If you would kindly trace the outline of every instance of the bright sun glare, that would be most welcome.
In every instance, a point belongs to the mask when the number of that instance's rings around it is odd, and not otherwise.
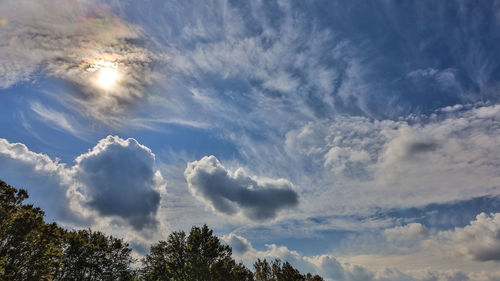
[[[98,79],[98,83],[101,87],[105,89],[109,89],[115,84],[119,77],[118,78],[118,73],[115,69],[108,67],[104,67],[106,68],[102,68],[99,70]]]

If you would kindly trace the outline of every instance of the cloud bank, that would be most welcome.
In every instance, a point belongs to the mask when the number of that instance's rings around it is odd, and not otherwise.
[[[491,281],[498,280],[499,276],[495,264],[489,264],[484,261],[498,260],[499,247],[498,228],[499,213],[489,215],[482,213],[477,216],[476,220],[471,221],[469,225],[462,228],[456,228],[452,231],[431,232],[421,224],[413,223],[403,226],[387,229],[383,232],[386,236],[396,238],[388,240],[387,248],[394,246],[401,240],[410,240],[421,241],[421,243],[413,245],[419,249],[411,253],[363,256],[336,257],[330,254],[325,254],[310,256],[303,255],[287,247],[274,244],[267,244],[265,250],[256,250],[247,239],[234,233],[222,236],[222,240],[236,249],[235,255],[245,263],[252,264],[256,258],[279,259],[288,261],[302,271],[320,274],[328,280],[337,281],[450,281],[458,280],[465,281]],[[470,268],[459,268],[467,265],[467,258],[474,258],[476,269],[471,271]],[[465,249],[467,255],[460,254]],[[486,266],[481,268],[481,263]]]
[[[260,221],[275,218],[280,210],[294,207],[298,205],[298,196],[290,182],[284,179],[277,180],[253,177],[248,176],[241,167],[234,172],[228,170],[221,164],[215,156],[206,156],[199,160],[188,163],[184,175],[188,184],[189,192],[204,202],[214,210],[229,215],[234,215],[241,212],[245,216],[251,219]]]

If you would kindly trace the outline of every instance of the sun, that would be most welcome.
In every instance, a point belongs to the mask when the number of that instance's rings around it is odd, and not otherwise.
[[[116,83],[119,78],[119,75],[116,69],[109,67],[104,67],[99,70],[97,84],[104,89],[109,89],[113,87]]]

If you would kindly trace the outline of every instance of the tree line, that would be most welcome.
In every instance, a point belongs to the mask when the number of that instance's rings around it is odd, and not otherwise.
[[[24,189],[17,189],[0,180],[0,280],[10,281],[23,280],[82,280],[91,281],[96,280],[195,281],[324,281],[319,275],[303,274],[289,263],[278,260],[257,259],[253,266],[253,271],[233,259],[231,247],[221,242],[206,225],[201,227],[193,226],[188,235],[183,231],[172,232],[166,241],[161,241],[151,246],[150,251],[140,262],[141,266],[136,266],[130,245],[123,240],[91,229],[81,230],[67,230],[54,223],[45,223],[43,210],[23,202],[29,195]]]

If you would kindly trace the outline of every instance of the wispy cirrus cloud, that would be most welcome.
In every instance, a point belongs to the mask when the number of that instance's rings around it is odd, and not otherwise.
[[[68,115],[63,113],[47,107],[38,102],[31,102],[30,105],[31,110],[35,113],[50,126],[67,132],[73,135],[77,136],[81,136],[81,129],[79,125]]]

